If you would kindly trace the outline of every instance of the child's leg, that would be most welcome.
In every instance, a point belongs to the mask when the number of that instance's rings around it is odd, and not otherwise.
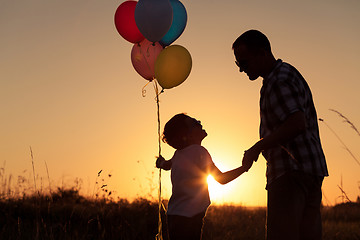
[[[193,217],[187,217],[175,215],[168,215],[167,217],[168,221],[168,225],[169,239],[172,240],[185,240],[183,239],[192,240],[199,240],[201,239],[203,223],[203,219],[205,215],[205,213],[202,213],[198,214]]]

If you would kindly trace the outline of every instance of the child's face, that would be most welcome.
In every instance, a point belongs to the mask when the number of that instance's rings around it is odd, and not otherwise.
[[[187,122],[187,123],[189,127],[189,136],[193,141],[193,143],[197,143],[200,144],[201,142],[207,135],[206,131],[203,128],[200,121],[190,117],[189,118]]]

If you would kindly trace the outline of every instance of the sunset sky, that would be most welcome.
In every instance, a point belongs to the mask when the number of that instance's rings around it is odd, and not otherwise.
[[[123,1],[78,0],[74,1],[54,0],[32,0],[26,1],[0,0],[0,162],[2,185],[11,175],[12,186],[17,186],[18,175],[26,177],[32,188],[34,183],[30,146],[32,149],[37,189],[49,190],[49,180],[53,191],[59,186],[74,187],[79,180],[82,193],[90,196],[97,192],[98,187],[94,182],[104,183],[117,197],[126,198],[157,196],[158,170],[154,168],[155,157],[158,153],[157,118],[154,90],[150,83],[146,88],[146,96],[142,97],[142,89],[147,82],[134,70],[129,56],[133,45],[118,34],[114,25],[114,12]],[[188,21],[184,32],[174,44],[182,45],[190,52],[193,61],[192,70],[187,80],[179,86],[165,91],[160,97],[161,129],[169,118],[178,113],[185,112],[201,121],[208,134],[203,142],[220,170],[226,171],[241,165],[243,152],[258,140],[259,110],[259,95],[262,79],[251,82],[236,67],[231,47],[234,40],[243,32],[249,29],[257,29],[268,35],[275,56],[295,66],[303,75],[310,85],[319,117],[326,121],[319,123],[321,137],[330,175],[323,183],[324,204],[331,205],[341,202],[341,185],[352,202],[360,195],[360,166],[344,147],[341,140],[360,162],[360,135],[330,108],[342,112],[360,131],[360,14],[360,0],[324,0],[312,1],[272,0],[234,0],[220,1],[182,0],[188,15]],[[266,206],[265,173],[265,161],[262,156],[253,166],[251,170],[227,185],[221,186],[211,184],[210,190],[213,202],[240,204],[248,206]],[[170,176],[168,172],[162,172],[163,196],[166,200],[171,194]],[[175,150],[162,143],[162,156],[170,158]]]

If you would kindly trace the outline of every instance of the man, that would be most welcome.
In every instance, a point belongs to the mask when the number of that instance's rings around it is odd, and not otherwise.
[[[241,72],[245,72],[252,82],[259,77],[263,77],[263,83],[260,93],[260,140],[244,153],[243,164],[251,168],[253,161],[257,160],[261,152],[267,161],[267,190],[268,194],[267,227],[267,240],[275,240],[322,239],[320,207],[322,195],[321,188],[324,176],[328,176],[327,166],[320,140],[316,113],[310,89],[303,77],[294,67],[273,56],[269,40],[264,34],[256,30],[249,30],[236,39],[232,46],[236,60],[235,62]]]

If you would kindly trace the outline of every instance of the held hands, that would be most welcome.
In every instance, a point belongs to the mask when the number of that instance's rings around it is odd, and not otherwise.
[[[242,162],[242,164],[244,167],[246,172],[251,168],[254,161],[257,161],[258,157],[259,157],[260,151],[258,150],[253,146],[253,147],[245,151],[244,154]]]

